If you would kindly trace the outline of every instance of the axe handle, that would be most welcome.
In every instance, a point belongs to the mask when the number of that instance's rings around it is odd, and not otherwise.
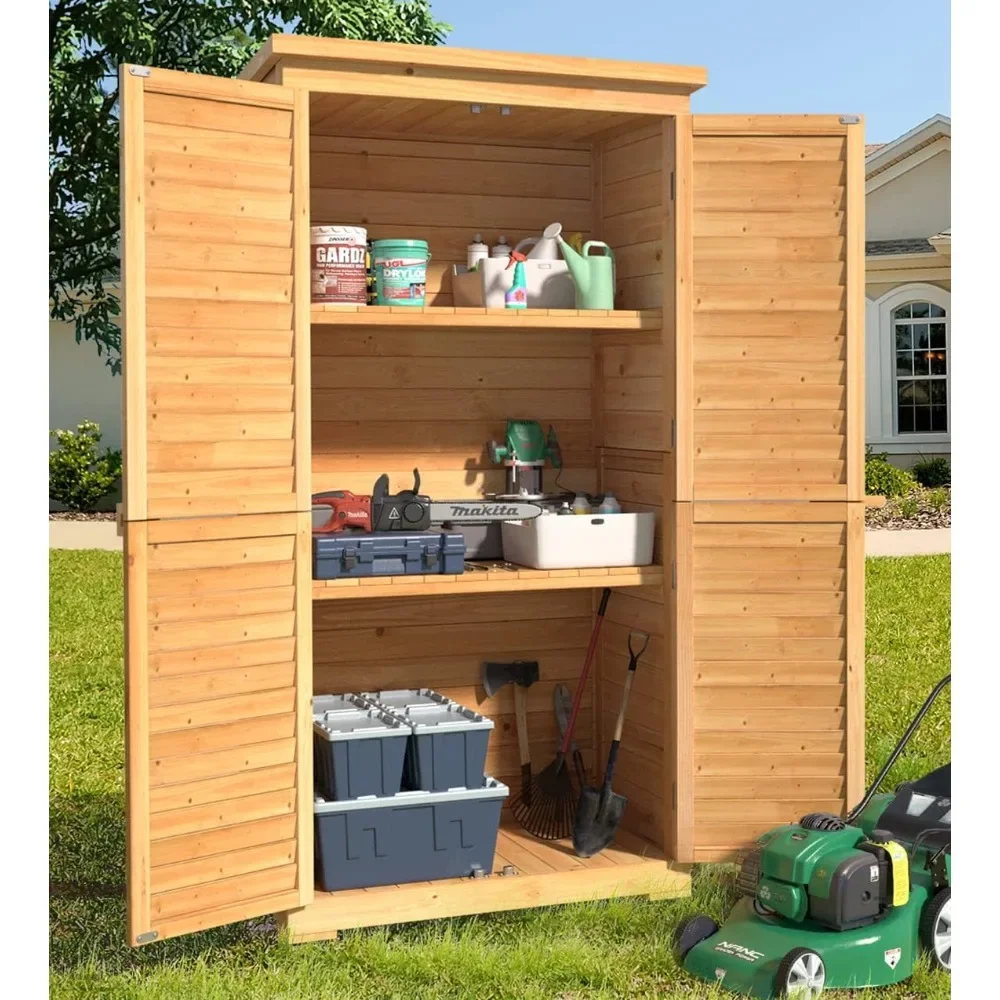
[[[514,700],[518,743],[520,763],[522,767],[530,763],[530,747],[527,726],[527,708],[526,687],[515,683],[514,688]]]

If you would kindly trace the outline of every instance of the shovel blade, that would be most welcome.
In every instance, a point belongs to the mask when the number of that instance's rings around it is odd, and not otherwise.
[[[611,844],[615,836],[627,802],[627,796],[611,792],[602,795],[602,790],[591,786],[583,788],[579,800],[573,832],[573,844],[575,852],[580,857],[589,858],[599,853]]]

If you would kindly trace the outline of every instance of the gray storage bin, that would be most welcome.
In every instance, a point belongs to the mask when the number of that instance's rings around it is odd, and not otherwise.
[[[324,798],[332,800],[348,800],[370,795],[393,795],[400,791],[404,759],[411,731],[400,719],[375,707],[356,694],[319,696],[313,699],[314,761],[314,784]]]
[[[430,689],[417,689],[363,693],[362,698],[382,708],[408,725],[412,733],[406,753],[403,782],[405,789],[440,791],[458,787],[475,788],[483,785],[486,754],[493,721]]]
[[[482,787],[441,792],[407,791],[388,798],[370,798],[331,802],[318,797],[314,803],[316,880],[319,888],[328,891],[468,876],[480,871],[491,873],[503,800],[509,793],[508,787],[490,777]]]

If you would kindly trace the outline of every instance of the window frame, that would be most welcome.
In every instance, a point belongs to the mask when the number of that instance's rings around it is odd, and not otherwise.
[[[951,399],[951,312],[950,291],[925,282],[912,282],[895,288],[876,299],[866,299],[866,442],[876,451],[885,451],[891,454],[946,453],[950,452],[950,430],[952,422]],[[898,432],[898,423],[895,335],[892,313],[898,307],[914,301],[926,301],[945,310],[948,371],[944,378],[946,384],[949,431]]]
[[[892,405],[893,435],[903,440],[914,436],[933,434],[949,434],[951,423],[949,378],[950,370],[950,315],[946,307],[928,299],[914,298],[900,303],[889,310],[889,321],[893,352],[892,361]],[[945,370],[944,374],[926,373],[914,373],[900,375],[898,371],[898,348],[895,342],[897,324],[902,323],[912,331],[916,324],[921,322],[928,325],[936,322],[945,325]],[[901,431],[899,425],[899,385],[903,381],[914,383],[918,381],[944,381],[946,389],[946,419],[948,431]],[[914,303],[926,303],[932,307],[936,306],[942,310],[944,316],[934,317],[930,314],[924,319],[918,317],[901,319],[894,316],[896,310]],[[917,350],[911,343],[910,353],[912,361],[916,360]],[[932,350],[928,333],[928,351]]]

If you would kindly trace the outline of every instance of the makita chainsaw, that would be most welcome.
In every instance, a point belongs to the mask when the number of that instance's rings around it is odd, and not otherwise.
[[[542,507],[534,503],[480,498],[432,501],[429,496],[420,494],[419,469],[414,469],[414,488],[389,495],[389,477],[383,473],[376,482],[371,495],[357,495],[343,489],[314,494],[312,500],[314,533],[334,533],[349,529],[367,532],[402,531],[420,531],[444,524],[482,524],[499,521],[532,519],[542,514]]]

